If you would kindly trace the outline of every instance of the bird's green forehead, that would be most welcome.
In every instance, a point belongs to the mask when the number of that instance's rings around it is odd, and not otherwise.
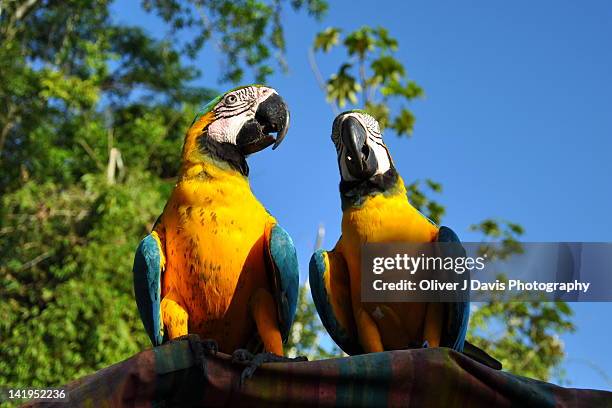
[[[355,109],[351,110],[348,110],[341,113],[340,116],[352,113],[358,113],[362,114],[371,115],[368,111],[361,109]]]
[[[192,123],[192,125],[199,119],[206,114],[212,111],[217,104],[228,94],[237,90],[252,87],[260,88],[258,87],[263,87],[266,85],[258,84],[251,84],[249,85],[245,85],[236,87],[229,90],[224,93],[218,95],[202,107],[196,115]]]
[[[361,109],[353,109],[351,110],[347,110],[337,115],[333,123],[332,131],[339,131],[339,125],[342,119],[346,116],[352,114],[359,114],[364,116],[374,118],[368,111]]]

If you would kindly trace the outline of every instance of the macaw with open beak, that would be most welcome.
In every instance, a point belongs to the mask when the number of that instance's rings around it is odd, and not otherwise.
[[[271,146],[276,149],[286,135],[289,125],[289,112],[286,104],[274,89],[259,84],[237,88],[216,97],[198,113],[185,137],[178,180],[163,211],[150,234],[138,245],[133,268],[135,296],[142,321],[153,345],[195,333],[212,349],[230,353],[244,349],[254,352],[264,350],[271,356],[283,356],[283,342],[287,340],[296,310],[299,276],[296,252],[292,240],[254,195],[249,185],[247,156]]]

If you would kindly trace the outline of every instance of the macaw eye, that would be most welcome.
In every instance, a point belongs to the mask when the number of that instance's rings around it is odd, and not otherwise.
[[[227,95],[225,99],[225,103],[229,105],[235,104],[238,100],[237,96],[233,94],[229,94],[231,95]]]

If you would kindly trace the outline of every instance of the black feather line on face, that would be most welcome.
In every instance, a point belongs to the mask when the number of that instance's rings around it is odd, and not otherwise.
[[[198,146],[201,152],[214,158],[225,162],[245,176],[248,176],[249,172],[249,168],[244,155],[242,154],[237,146],[228,142],[219,142],[208,137],[206,133],[203,133],[197,140]]]
[[[391,167],[388,171],[383,174],[376,175],[366,180],[350,181],[342,180],[339,185],[342,207],[343,210],[350,207],[356,207],[361,205],[366,197],[378,194],[383,194],[393,189],[397,184],[399,176],[395,168]]]

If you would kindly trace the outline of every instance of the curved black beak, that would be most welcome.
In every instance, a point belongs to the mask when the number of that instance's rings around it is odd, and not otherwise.
[[[289,127],[289,111],[286,104],[280,96],[275,93],[270,96],[259,105],[254,118],[245,123],[239,133],[237,139],[237,144],[243,154],[247,155],[264,149],[271,145],[276,149],[286,135]],[[276,133],[276,137],[269,134]]]
[[[258,106],[255,118],[263,127],[263,132],[276,132],[277,134],[273,147],[274,150],[278,147],[286,135],[289,127],[289,110],[283,99],[277,94],[273,94]]]
[[[378,165],[376,158],[367,143],[367,131],[357,119],[351,116],[347,116],[343,121],[341,125],[341,134],[342,142],[346,149],[345,157],[347,169],[356,179],[367,179],[374,175],[377,169]]]

